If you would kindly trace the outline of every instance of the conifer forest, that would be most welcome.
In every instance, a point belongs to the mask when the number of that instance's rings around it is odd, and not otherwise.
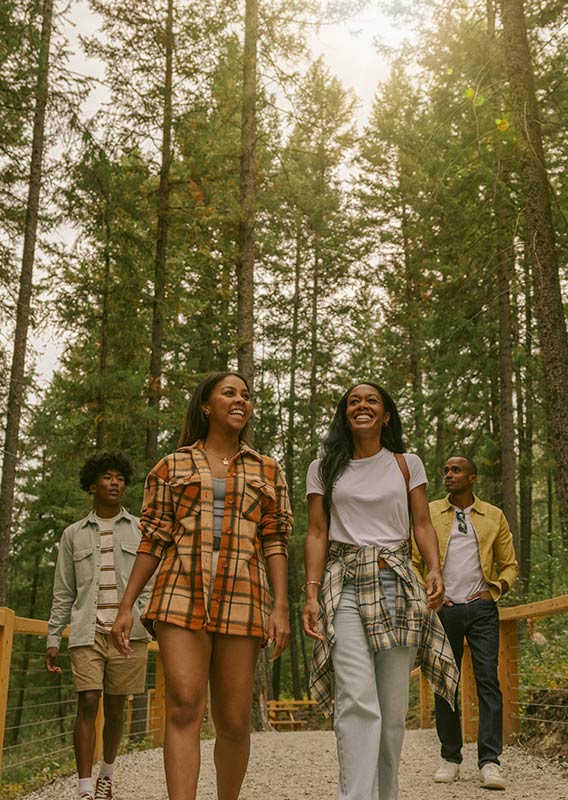
[[[305,697],[310,645],[300,631],[306,515],[305,476],[344,389],[368,378],[384,386],[400,407],[408,451],[420,454],[427,467],[430,500],[443,496],[442,469],[446,458],[459,452],[475,459],[479,468],[478,495],[504,509],[515,538],[522,577],[506,602],[518,603],[568,592],[568,271],[568,6],[564,0],[204,0],[81,0],[0,0],[0,373],[0,425],[3,444],[0,507],[0,603],[24,617],[48,619],[58,541],[65,526],[87,514],[90,500],[79,487],[78,469],[95,450],[120,450],[136,469],[125,506],[138,515],[147,469],[177,445],[190,392],[204,374],[238,368],[253,384],[255,449],[275,456],[286,472],[295,518],[289,561],[292,645],[268,676],[272,693]],[[321,30],[380,10],[390,35],[374,37],[374,54],[387,65],[368,109],[313,45]],[[49,370],[40,366],[45,347],[56,353]],[[23,652],[19,662],[24,686],[30,658]]]

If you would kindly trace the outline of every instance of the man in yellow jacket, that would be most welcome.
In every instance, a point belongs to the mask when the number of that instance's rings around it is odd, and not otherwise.
[[[499,623],[496,603],[511,587],[519,575],[512,537],[507,520],[500,509],[477,498],[472,491],[477,477],[477,467],[471,459],[459,455],[448,459],[444,468],[444,484],[449,493],[446,498],[430,503],[431,518],[438,537],[443,578],[446,590],[446,598],[439,615],[453,650],[457,665],[461,666],[465,636],[470,647],[479,703],[478,758],[481,786],[490,789],[505,789],[505,784],[498,761],[502,750],[502,696],[498,679]],[[447,701],[435,696],[436,729],[441,743],[442,764],[434,775],[435,782],[450,783],[458,779],[462,753],[462,732],[458,705],[453,712]],[[418,550],[413,548],[414,568],[421,574],[423,569]]]

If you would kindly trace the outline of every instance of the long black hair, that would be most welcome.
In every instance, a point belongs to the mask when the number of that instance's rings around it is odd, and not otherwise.
[[[228,376],[235,376],[242,380],[250,393],[250,387],[245,377],[237,371],[223,371],[208,375],[197,385],[192,394],[186,416],[183,430],[178,443],[178,448],[191,445],[200,439],[205,440],[209,430],[209,419],[203,412],[202,405],[208,401],[215,386]],[[248,443],[248,421],[242,430],[239,437],[242,442]]]
[[[340,399],[327,434],[322,443],[322,455],[319,470],[324,489],[324,507],[328,515],[331,506],[333,487],[344,471],[353,455],[354,447],[352,433],[347,421],[347,405],[349,396],[356,387],[362,385],[368,385],[377,390],[382,400],[385,412],[389,412],[390,418],[387,426],[383,427],[381,434],[381,442],[390,452],[401,453],[405,452],[402,425],[396,405],[394,401],[384,388],[372,381],[365,380],[352,385]]]

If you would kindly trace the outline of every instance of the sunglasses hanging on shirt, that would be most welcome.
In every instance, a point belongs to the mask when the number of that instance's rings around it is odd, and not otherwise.
[[[458,531],[463,534],[467,534],[468,531],[467,528],[465,516],[465,511],[457,511],[455,512],[458,523]]]

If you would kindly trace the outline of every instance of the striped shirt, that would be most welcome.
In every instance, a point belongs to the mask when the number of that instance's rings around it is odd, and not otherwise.
[[[396,646],[418,647],[417,660],[435,692],[445,698],[453,709],[459,678],[459,672],[447,637],[436,613],[427,609],[425,593],[410,565],[408,542],[391,548],[376,546],[359,547],[331,541],[322,587],[322,608],[320,619],[324,640],[317,640],[314,646],[310,679],[311,694],[326,714],[331,714],[334,691],[334,677],[331,651],[335,642],[333,619],[340,600],[344,579],[354,579],[361,619],[371,646],[375,651]],[[379,578],[379,562],[382,558],[397,575],[396,611],[394,622],[390,616]]]
[[[119,603],[114,560],[113,523],[121,517],[122,512],[111,518],[102,518],[95,514],[94,518],[99,528],[100,562],[100,574],[97,601],[96,628],[101,632],[109,633],[115,621]]]
[[[266,641],[268,620],[272,607],[265,558],[275,554],[287,555],[287,544],[292,522],[287,486],[281,470],[274,459],[257,453],[244,444],[229,464],[217,572],[212,576],[214,532],[214,496],[212,476],[202,441],[182,448],[160,460],[147,476],[140,526],[142,537],[138,552],[153,555],[160,559],[151,594],[143,618],[145,625],[152,633],[153,623],[159,620],[194,630],[205,629],[210,632],[259,637]],[[210,596],[209,608],[203,600]]]

